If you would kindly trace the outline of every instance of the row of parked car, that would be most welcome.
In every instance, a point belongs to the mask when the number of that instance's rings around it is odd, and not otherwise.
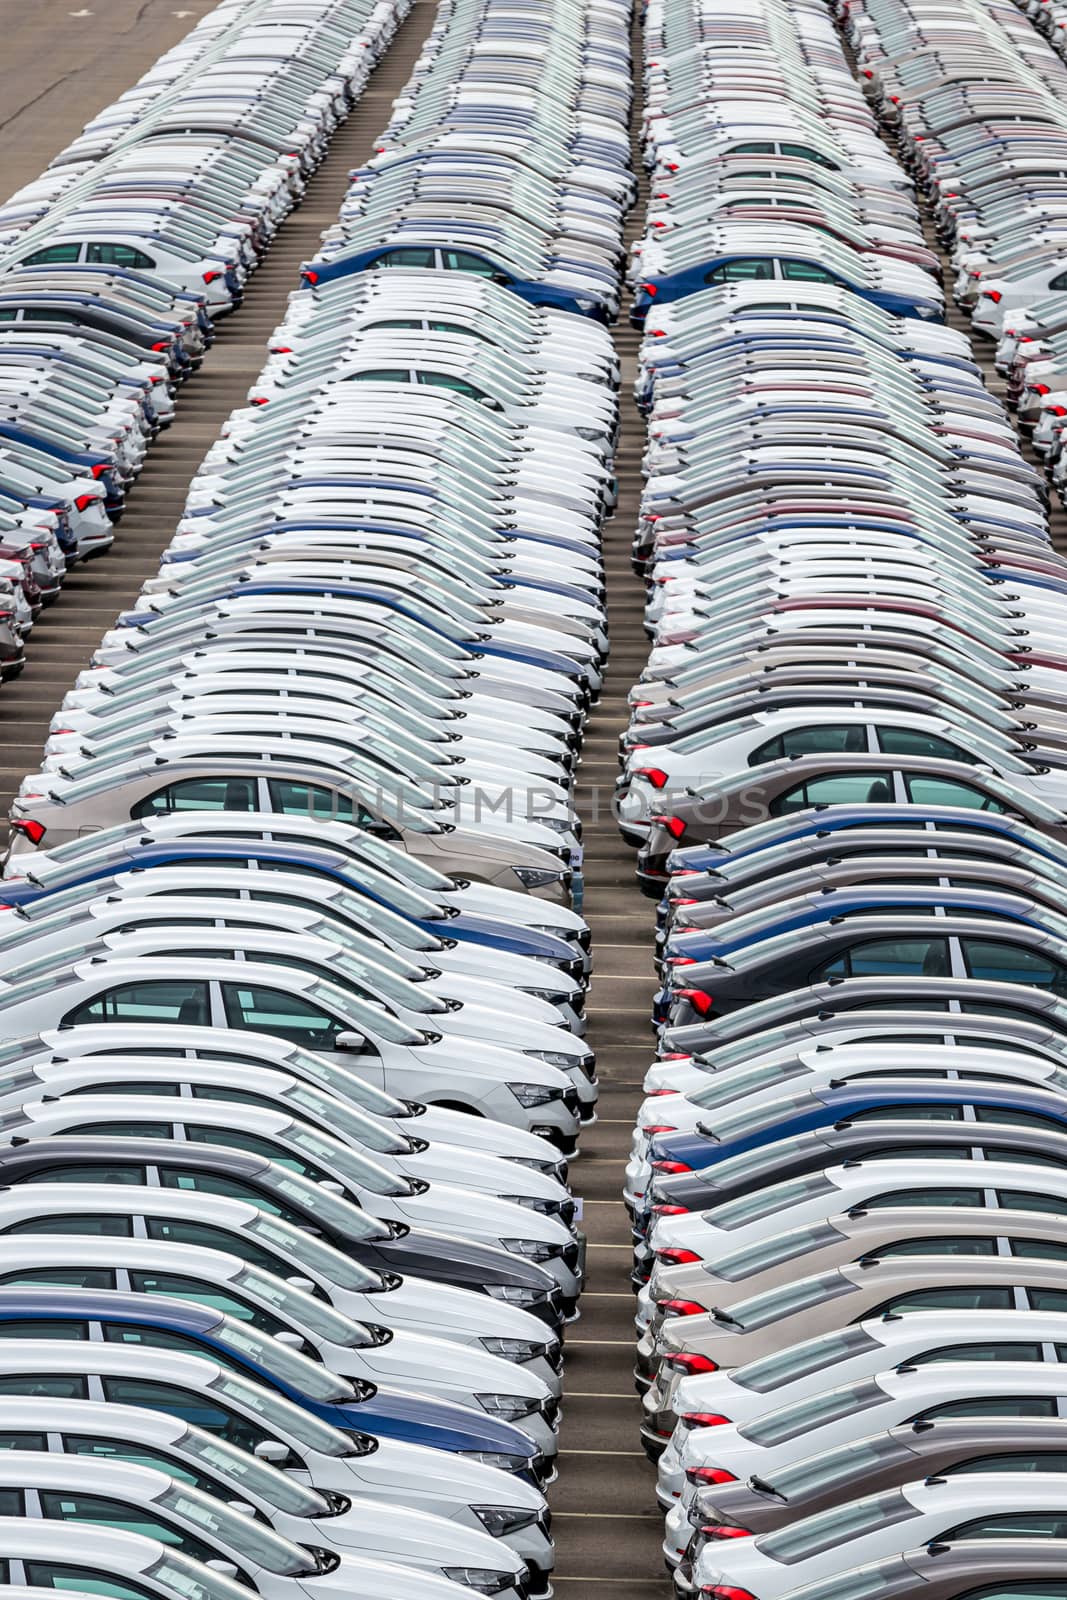
[[[1062,171],[1067,132],[1063,103],[1067,87],[1061,32],[1052,5],[960,4],[950,16],[924,3],[862,2],[840,8],[841,19],[873,107],[897,139],[900,155],[924,196],[939,235],[951,254],[954,298],[980,335],[996,342],[996,366],[1008,378],[1008,396],[1061,496],[1067,483],[1067,459],[1063,451],[1063,425],[1067,410],[1067,274],[1063,257],[1067,228],[1067,190]],[[1049,34],[1049,44],[1035,31],[1027,14]]]
[[[880,138],[865,92],[913,133],[915,166],[962,193],[996,164],[973,123],[1025,112],[999,80],[992,38],[1018,63],[1050,52],[1017,11],[919,6],[872,0],[839,8],[857,77],[825,8],[808,0],[766,0],[744,16],[707,0],[652,0],[646,12],[644,148],[652,186],[646,229],[633,250],[634,320],[645,327],[635,393],[648,419],[644,490],[633,558],[647,585],[648,663],[633,691],[616,801],[644,891],[658,897],[656,1046],[627,1168],[639,1340],[635,1373],[676,1594],[712,1600],[1060,1600],[1067,1563],[1067,1077],[1065,664],[1061,645],[1067,566],[1049,545],[1044,489],[961,335],[943,325],[939,262],[926,246],[913,181]],[[942,128],[952,184],[912,113]]]
[[[158,574],[107,636],[56,716],[41,768],[20,786],[0,890],[0,1186],[13,1204],[0,1214],[0,1558],[7,1581],[142,1600],[343,1595],[348,1600],[550,1597],[555,1553],[544,1490],[556,1474],[564,1326],[578,1315],[585,1246],[567,1169],[598,1096],[583,1014],[591,944],[581,913],[581,832],[570,803],[586,712],[598,693],[606,644],[599,527],[613,505],[618,365],[606,327],[555,288],[553,274],[596,282],[600,317],[618,293],[629,95],[626,4],[446,0],[370,167],[354,172],[340,230],[365,200],[359,243],[416,240],[418,260],[328,251],[345,271],[306,270],[258,378],[203,463]],[[478,264],[501,253],[528,273],[522,291]],[[450,223],[441,197],[459,173],[473,199]],[[544,223],[553,254],[532,258],[529,236]]]
[[[196,371],[213,339],[214,319],[239,306],[245,285],[324,155],[331,135],[355,102],[411,0],[227,0],[81,133],[40,176],[0,206],[0,678],[22,671],[27,638],[41,609],[56,599],[68,568],[106,551],[153,439],[172,422],[178,388]]]

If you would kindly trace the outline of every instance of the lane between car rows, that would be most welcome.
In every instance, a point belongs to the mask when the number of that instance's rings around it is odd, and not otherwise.
[[[174,425],[155,442],[131,498],[113,547],[103,561],[81,566],[68,574],[59,605],[43,614],[35,628],[26,670],[18,680],[5,685],[0,716],[0,813],[3,817],[24,773],[37,767],[52,714],[117,612],[135,599],[145,578],[154,572],[182,511],[191,476],[231,410],[243,402],[249,386],[261,369],[265,341],[282,316],[301,261],[314,254],[323,228],[335,221],[338,195],[343,193],[348,169],[368,157],[392,99],[405,84],[435,17],[434,0],[415,0],[412,9],[353,112],[332,141],[330,153],[311,180],[302,206],[287,220],[263,265],[252,279],[239,316],[218,323],[217,340],[200,375],[184,388]],[[79,99],[77,114],[83,117],[90,108]]]
[[[584,1201],[583,1225],[589,1242],[581,1318],[567,1338],[559,1478],[551,1493],[557,1551],[556,1591],[561,1600],[597,1600],[608,1584],[621,1600],[667,1600],[672,1588],[664,1573],[660,1545],[661,1518],[653,1505],[649,1466],[636,1438],[639,1409],[632,1381],[633,1301],[628,1275],[632,1243],[629,1220],[621,1199],[624,1164],[650,1052],[648,1002],[654,920],[652,904],[634,890],[632,851],[622,842],[611,807],[617,764],[618,735],[627,724],[627,693],[648,653],[643,626],[643,593],[630,564],[630,543],[639,505],[644,427],[631,397],[640,335],[628,325],[625,307],[613,332],[622,367],[620,442],[615,456],[620,496],[614,518],[604,528],[604,559],[612,647],[600,702],[588,721],[575,803],[583,822],[586,884],[583,911],[593,932],[594,972],[587,1004],[590,1044],[597,1054],[600,1095],[597,1125],[583,1134],[581,1157],[572,1170],[572,1182]],[[634,34],[633,166],[640,188],[626,231],[627,249],[643,223],[648,183],[635,137],[642,109],[639,32]]]

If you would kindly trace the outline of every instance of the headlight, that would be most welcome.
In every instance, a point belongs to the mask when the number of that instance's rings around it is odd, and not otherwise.
[[[529,1510],[503,1506],[472,1506],[472,1510],[474,1514],[493,1537],[505,1537],[518,1531],[534,1526],[537,1521],[537,1514]]]
[[[515,1363],[525,1363],[549,1354],[549,1348],[546,1344],[512,1338],[487,1336],[478,1340],[486,1352]]]
[[[605,430],[586,427],[576,427],[572,431],[587,442],[594,442],[605,437]]]
[[[566,871],[562,869],[555,869],[513,866],[511,869],[524,888],[532,890],[560,882],[566,877]]]
[[[519,1254],[536,1262],[542,1262],[562,1256],[565,1246],[529,1239],[500,1239],[501,1245],[511,1253]]]
[[[507,1087],[523,1107],[530,1108],[544,1105],[563,1098],[563,1091],[559,1088],[531,1083],[518,1082],[520,1083],[508,1083]]]
[[[534,1059],[539,1060],[549,1065],[568,1071],[572,1069],[578,1062],[576,1057],[562,1052],[551,1052],[529,1051],[524,1053]]]
[[[924,320],[936,321],[940,320],[941,313],[936,307],[919,305],[917,309],[919,317]]]
[[[537,1410],[537,1401],[516,1395],[493,1393],[475,1394],[478,1404],[489,1414],[511,1421],[531,1415]]]
[[[461,1457],[505,1472],[514,1473],[526,1470],[533,1465],[536,1459],[535,1455],[528,1456],[499,1452],[475,1451],[457,1452]]]
[[[493,1285],[486,1288],[489,1296],[503,1302],[526,1307],[540,1304],[550,1297],[545,1291],[514,1286]]]
[[[496,1595],[509,1588],[517,1587],[528,1580],[528,1572],[524,1569],[514,1574],[487,1569],[465,1567],[441,1568],[445,1577],[456,1583],[462,1584],[486,1595]]]

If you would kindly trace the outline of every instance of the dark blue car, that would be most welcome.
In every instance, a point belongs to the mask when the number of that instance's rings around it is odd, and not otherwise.
[[[701,1123],[697,1132],[656,1134],[649,1153],[654,1169],[666,1172],[702,1171],[745,1152],[821,1128],[857,1121],[904,1120],[914,1116],[924,1121],[960,1121],[972,1119],[978,1123],[1023,1123],[1057,1132],[1067,1132],[1067,1098],[1055,1092],[1009,1083],[986,1087],[963,1085],[958,1081],[909,1080],[902,1074],[900,1082],[851,1082],[798,1091],[761,1106],[721,1114],[714,1123]]]
[[[630,321],[636,327],[643,327],[651,308],[685,298],[717,284],[736,282],[795,280],[799,283],[819,282],[842,288],[896,317],[942,322],[942,310],[931,278],[929,298],[897,293],[879,286],[872,269],[865,280],[862,267],[858,265],[855,277],[849,278],[839,271],[832,271],[816,258],[764,256],[751,248],[739,249],[723,253],[709,253],[706,258],[673,273],[651,274],[639,284],[631,304]]]
[[[501,1456],[501,1464],[536,1483],[543,1459],[534,1442],[519,1428],[454,1403],[350,1382],[253,1327],[204,1306],[178,1299],[106,1291],[45,1289],[0,1289],[0,1337],[19,1337],[18,1323],[28,1324],[24,1336],[81,1339],[100,1337],[106,1342],[162,1347],[212,1359],[251,1380],[273,1389],[327,1423],[351,1435],[387,1438],[459,1454]]]
[[[543,930],[515,926],[450,908],[444,917],[420,920],[408,916],[362,882],[358,867],[336,850],[256,840],[215,841],[210,838],[157,845],[133,828],[106,853],[88,862],[76,855],[65,867],[50,865],[45,883],[33,875],[33,864],[26,865],[24,876],[4,879],[0,890],[3,908],[39,902],[48,895],[84,885],[87,899],[96,897],[110,884],[121,885],[120,873],[193,862],[204,865],[255,862],[269,870],[292,870],[305,875],[319,875],[374,904],[384,905],[431,938],[467,942],[546,961],[581,979],[585,964],[564,939]]]
[[[533,305],[555,308],[606,321],[611,317],[607,297],[598,295],[594,289],[573,291],[522,276],[516,271],[503,266],[488,253],[466,249],[439,248],[432,244],[401,245],[380,243],[375,245],[342,253],[329,259],[317,258],[301,266],[301,280],[304,285],[314,287],[364,271],[399,268],[464,272],[506,286],[519,298]]]

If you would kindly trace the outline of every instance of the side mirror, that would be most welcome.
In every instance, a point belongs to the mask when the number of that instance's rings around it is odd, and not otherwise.
[[[366,1036],[354,1030],[346,1030],[339,1033],[335,1038],[334,1045],[336,1049],[345,1050],[360,1050],[366,1045]]]
[[[277,1342],[290,1348],[302,1351],[306,1345],[306,1340],[300,1335],[290,1330],[282,1330],[274,1336]]]
[[[220,1558],[210,1558],[205,1564],[209,1569],[232,1579],[236,1579],[238,1575],[238,1568],[234,1563]]]
[[[484,408],[495,412],[499,412],[503,410],[502,404],[499,400],[492,396],[486,395],[480,401]]]
[[[260,1460],[277,1465],[281,1465],[289,1459],[290,1453],[289,1447],[280,1441],[274,1440],[265,1440],[258,1443],[254,1448],[254,1455]]]
[[[254,1518],[256,1515],[256,1510],[250,1503],[237,1500],[227,1502],[230,1509],[240,1514]]]
[[[313,1293],[315,1286],[312,1280],[299,1275],[287,1278],[287,1282],[294,1287],[305,1292]]]
[[[319,1188],[331,1194],[342,1197],[345,1195],[345,1190],[343,1185],[336,1180],[327,1179],[320,1181]]]

